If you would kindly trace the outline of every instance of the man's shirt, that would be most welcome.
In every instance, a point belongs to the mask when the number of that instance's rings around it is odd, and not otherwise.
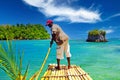
[[[53,24],[51,28],[52,35],[54,35],[55,35],[53,39],[56,43],[59,43],[61,41],[65,42],[63,41],[68,40],[68,35],[66,34],[65,33],[57,24]],[[53,37],[54,36],[52,36],[52,37]]]

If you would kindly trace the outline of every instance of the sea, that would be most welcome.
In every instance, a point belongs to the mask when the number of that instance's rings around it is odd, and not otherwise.
[[[84,70],[91,76],[93,80],[120,80],[120,39],[108,39],[108,42],[87,42],[84,40],[71,40],[69,41],[70,45],[70,50],[72,55],[71,60],[71,65],[75,65],[79,66]],[[23,64],[22,70],[23,75],[25,71],[28,64],[29,64],[29,68],[27,76],[27,80],[29,80],[29,79],[35,72],[39,70],[48,51],[50,40],[13,40],[12,42],[12,46],[14,46],[14,50],[19,53],[24,53],[23,60],[22,66]],[[45,65],[40,76],[42,76],[45,72],[46,71],[49,64],[56,64],[56,44],[54,43],[52,47],[49,55]],[[7,74],[1,69],[0,70],[0,80],[11,80]],[[65,57],[64,55],[64,59],[59,63],[62,64],[67,65],[66,55]],[[6,46],[6,41],[0,41],[0,45],[1,44],[5,46]]]

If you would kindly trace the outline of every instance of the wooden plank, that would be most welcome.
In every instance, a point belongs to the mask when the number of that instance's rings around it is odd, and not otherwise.
[[[48,71],[47,75],[50,75],[51,74],[51,70],[48,70]],[[47,78],[44,80],[49,80],[49,77],[45,77]]]
[[[62,71],[62,76],[63,76],[62,80],[65,80],[66,74],[64,73],[64,69],[60,71]]]
[[[48,70],[48,74],[46,75],[50,75],[52,71],[50,70]],[[49,76],[47,79],[49,80]]]
[[[82,77],[79,75],[81,75],[77,70],[75,67],[75,72],[77,76],[78,74],[77,78],[78,76],[78,80],[82,80]]]
[[[72,77],[70,76],[71,74],[70,75],[70,70],[67,70],[68,75],[68,79],[71,80],[72,80]]]
[[[69,75],[73,77],[71,78],[74,80],[76,80],[74,76],[73,69],[72,67],[70,70],[71,75]]]
[[[73,71],[74,75],[80,75],[78,74],[77,74],[75,69],[77,68],[74,68]],[[74,76],[76,80],[80,80],[79,76]]]
[[[54,76],[54,71],[51,71],[51,74],[49,75]],[[49,80],[53,80],[55,78],[53,77],[49,77]]]
[[[69,80],[67,74],[68,76],[67,69],[64,69],[64,74],[66,75],[65,80]]]
[[[76,73],[76,69],[74,67],[74,74],[76,75],[80,75]],[[79,76],[75,76],[76,80],[80,80]]]
[[[78,67],[76,68],[80,71],[81,71],[82,74],[85,74],[83,76],[85,80],[92,80],[92,79],[82,68]]]
[[[57,72],[59,71],[57,71],[55,72],[55,76],[56,76],[57,76]],[[57,80],[57,77],[54,78],[56,79],[53,80]]]
[[[55,70],[57,71],[57,79],[61,80],[60,79],[59,74],[59,70]]]
[[[92,80],[92,79],[89,75],[88,73],[86,76],[88,79],[88,80]],[[81,69],[84,73],[85,71]]]
[[[56,80],[60,78],[57,77],[59,73],[57,69],[56,71],[56,76],[55,74],[56,78],[55,77]]]
[[[80,69],[80,67],[76,67],[77,70],[80,74],[81,80],[87,80],[85,79],[83,74],[84,74]]]
[[[57,76],[63,76],[60,74],[62,74],[61,70],[59,70],[59,75]],[[60,80],[62,80],[62,77],[60,77]]]
[[[78,70],[82,72],[82,74],[86,74],[82,76],[84,77],[83,78],[86,80],[88,80],[86,76],[88,74],[83,71],[82,70],[80,67],[77,67]]]
[[[87,75],[85,75],[88,80],[92,80],[92,79],[88,74],[87,72]],[[85,72],[81,67],[80,69],[84,74]]]
[[[58,75],[57,75],[59,79],[60,80],[61,80],[61,70],[58,70]]]

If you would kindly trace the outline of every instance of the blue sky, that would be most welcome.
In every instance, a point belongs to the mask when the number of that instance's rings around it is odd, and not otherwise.
[[[36,24],[40,24],[45,25],[46,21],[46,20],[51,19],[55,22],[53,23],[59,24],[65,32],[69,35],[70,39],[86,39],[87,37],[87,33],[89,30],[96,29],[102,29],[106,30],[107,34],[107,38],[120,38],[120,4],[120,0],[0,0],[0,24],[15,24],[20,23],[25,24],[29,23]],[[44,26],[48,31],[49,32],[50,32],[48,27]]]

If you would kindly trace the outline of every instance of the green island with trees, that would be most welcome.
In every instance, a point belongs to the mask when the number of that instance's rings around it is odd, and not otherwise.
[[[97,30],[92,30],[88,32],[88,37],[86,41],[89,42],[107,42],[105,35],[106,37],[106,31],[104,30],[99,30],[95,29]]]
[[[50,37],[50,35],[44,27],[40,24],[17,24],[15,25],[0,25],[0,40],[8,40],[6,39],[11,40],[15,39],[18,40],[24,40],[22,39],[26,40],[39,39],[49,39]]]

